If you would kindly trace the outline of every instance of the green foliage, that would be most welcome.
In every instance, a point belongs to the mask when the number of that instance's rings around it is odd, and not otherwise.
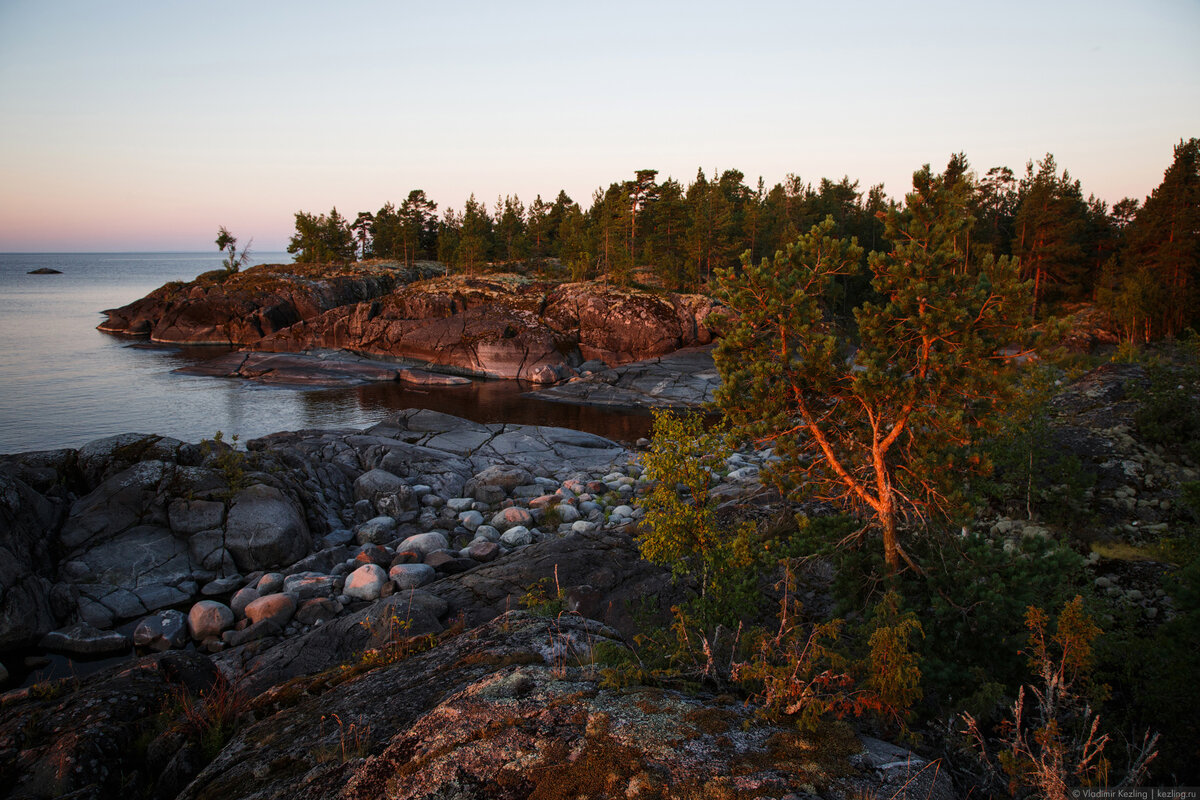
[[[922,635],[922,626],[911,612],[901,611],[899,595],[893,591],[886,593],[856,636],[845,636],[845,622],[840,619],[804,625],[800,605],[794,598],[788,573],[778,613],[778,626],[772,634],[756,629],[748,632],[748,658],[734,663],[730,675],[760,703],[762,710],[768,717],[793,719],[803,730],[811,731],[827,718],[871,717],[888,729],[906,731],[912,705],[921,698],[919,656],[913,647],[913,637]]]
[[[315,215],[301,211],[295,214],[295,234],[291,237],[286,251],[293,254],[297,263],[347,263],[355,260],[356,246],[350,225],[334,207],[329,214]]]
[[[558,583],[557,575],[552,588],[550,578],[543,578],[528,587],[525,594],[520,598],[520,606],[532,614],[541,617],[556,617],[565,610],[565,595]]]
[[[1078,522],[1088,516],[1086,491],[1095,485],[1096,475],[1085,469],[1080,459],[1057,446],[1051,435],[1048,403],[1056,387],[1054,381],[1057,372],[1051,368],[1035,366],[1020,370],[1008,402],[1004,428],[981,442],[980,452],[992,471],[972,483],[972,495],[976,504],[996,508],[1010,516],[1022,514],[1031,520],[1035,517],[1057,523]]]
[[[177,729],[199,745],[205,761],[211,761],[238,729],[240,715],[248,708],[249,699],[239,686],[220,674],[211,687],[194,696],[181,689],[168,703],[167,708],[178,712]]]
[[[1116,258],[1106,265],[1099,300],[1118,319],[1124,338],[1132,342],[1147,341],[1165,336],[1177,336],[1200,317],[1200,139],[1193,138],[1174,147],[1174,161],[1165,172],[1161,183],[1147,199],[1125,231],[1124,244]]]
[[[1138,730],[1151,727],[1162,733],[1159,759],[1152,766],[1155,780],[1193,786],[1200,778],[1200,719],[1194,714],[1178,714],[1179,709],[1200,708],[1200,663],[1195,656],[1200,650],[1200,483],[1183,484],[1172,526],[1179,533],[1166,545],[1171,558],[1181,566],[1164,577],[1163,586],[1172,602],[1173,613],[1158,626],[1148,626],[1139,607],[1113,603],[1100,606],[1107,618],[1106,632],[1096,645],[1096,680],[1110,687],[1111,698],[1104,705],[1104,714],[1116,730]]]
[[[1020,797],[1030,794],[1049,800],[1066,800],[1068,786],[1107,786],[1136,784],[1144,774],[1146,765],[1154,758],[1157,736],[1145,736],[1141,749],[1133,754],[1124,777],[1116,780],[1105,752],[1110,736],[1100,732],[1100,721],[1088,700],[1095,642],[1101,631],[1084,610],[1082,596],[1064,603],[1051,633],[1048,616],[1040,607],[1030,606],[1024,616],[1029,637],[1025,652],[1037,680],[1029,688],[1033,703],[1029,703],[1023,686],[1007,720],[999,727],[998,752],[993,763],[981,725],[968,713],[963,717],[987,765],[1004,773],[1010,794]]]
[[[890,715],[890,720],[903,726],[911,716],[910,709],[924,696],[921,687],[920,655],[914,648],[914,637],[924,637],[923,627],[913,612],[901,610],[901,596],[894,590],[889,590],[874,608],[868,620],[867,637],[869,669],[865,681],[865,687],[879,699],[880,711]]]
[[[723,380],[716,399],[736,427],[761,440],[773,440],[782,461],[774,474],[783,487],[816,499],[835,501],[872,519],[881,533],[887,564],[895,571],[907,554],[897,538],[898,522],[956,508],[947,480],[983,466],[968,450],[979,433],[994,426],[993,411],[1006,394],[1007,378],[998,368],[1004,352],[1027,337],[1030,287],[1018,279],[1016,265],[1007,259],[977,258],[968,251],[972,186],[962,174],[965,163],[952,162],[945,175],[934,176],[927,167],[915,174],[904,214],[893,208],[886,216],[892,251],[870,255],[875,301],[854,308],[854,327],[840,326],[834,313],[836,278],[855,274],[862,249],[833,235],[834,223],[829,217],[770,261],[718,273],[717,294],[737,317],[714,353]]]
[[[1031,278],[1034,284],[1034,303],[1040,303],[1044,297],[1055,295],[1061,297],[1081,294],[1087,288],[1084,281],[1083,236],[1087,220],[1088,207],[1083,200],[1079,181],[1071,179],[1066,170],[1059,177],[1054,157],[1048,153],[1037,165],[1036,173],[1032,161],[1027,164],[1026,174],[1020,183],[1019,202],[1014,221],[1013,254],[1020,263],[1022,274]]]
[[[224,435],[222,431],[217,431],[211,440],[206,439],[201,441],[201,449],[207,463],[216,468],[221,474],[230,497],[246,487],[246,454],[238,449],[238,434],[232,435],[230,444],[224,443]]]
[[[1031,604],[1061,602],[1084,585],[1083,559],[1068,548],[1037,537],[1023,538],[1010,543],[998,542],[978,533],[924,537],[915,550],[928,569],[925,578],[904,573],[897,586],[910,610],[918,615],[923,628],[922,669],[926,712],[935,716],[966,710],[978,718],[991,719],[999,711],[998,700],[1014,695],[1024,676],[1025,664],[1018,654],[1025,634],[1021,624],[1023,610]],[[863,598],[874,597],[886,582],[884,566],[876,549],[862,546],[838,551],[834,591],[842,613],[865,611]]]
[[[706,623],[736,624],[736,620],[753,612],[757,604],[757,579],[753,549],[753,528],[746,524],[727,531],[718,524],[715,505],[709,491],[731,450],[723,434],[706,430],[700,414],[681,416],[669,411],[655,412],[652,448],[644,455],[644,477],[655,484],[642,501],[645,514],[639,537],[642,554],[648,561],[671,568],[675,578],[691,576],[698,582],[700,596],[693,611]]]
[[[1200,463],[1200,402],[1196,402],[1200,393],[1200,369],[1193,363],[1182,369],[1152,365],[1148,368],[1149,384],[1146,389],[1133,395],[1139,404],[1134,414],[1134,420],[1140,437],[1148,443],[1161,445],[1182,452],[1194,461]]]
[[[236,247],[237,240],[224,226],[220,226],[218,236],[215,243],[220,251],[229,253],[222,262],[225,273],[232,274],[239,272],[248,262],[251,256],[248,243],[239,254]]]

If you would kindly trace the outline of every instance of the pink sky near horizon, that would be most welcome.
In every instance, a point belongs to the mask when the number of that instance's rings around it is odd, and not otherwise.
[[[1003,8],[950,2],[750,3],[735,13],[717,3],[613,3],[597,10],[544,2],[439,7],[357,1],[333,7],[315,3],[139,4],[6,0],[0,14],[0,251],[208,250],[221,224],[262,252],[284,249],[296,211],[372,211],[421,187],[444,210],[474,194],[490,206],[500,194],[551,200],[561,188],[586,207],[595,189],[650,167],[687,185],[698,170],[740,169],[751,186],[761,174],[769,188],[791,171],[810,181],[846,176],[899,198],[922,163],[942,167],[953,152],[964,152],[978,173],[1002,164],[1016,171],[1049,152],[1091,193],[1109,202],[1147,195],[1160,181],[1179,139],[1200,135],[1200,5],[1188,0],[1006,4]]]

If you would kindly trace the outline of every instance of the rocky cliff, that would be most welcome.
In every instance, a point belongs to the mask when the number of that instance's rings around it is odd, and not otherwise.
[[[230,276],[209,274],[187,284],[170,284],[127,306],[105,312],[109,318],[98,328],[113,333],[148,336],[155,342],[230,345],[252,350],[291,354],[333,349],[374,357],[423,364],[445,372],[492,378],[514,378],[549,384],[574,374],[574,367],[588,360],[600,360],[611,366],[662,356],[681,348],[711,343],[714,333],[710,323],[713,301],[701,296],[627,290],[598,283],[562,283],[532,280],[514,275],[430,277],[441,269],[432,264],[405,270],[394,266],[362,264],[339,269],[298,265],[263,266]]]
[[[351,269],[319,265],[262,265],[231,275],[218,271],[204,274],[192,282],[166,284],[145,297],[120,308],[106,310],[107,320],[97,327],[103,331],[120,334],[147,336],[154,342],[243,346],[333,308],[377,297],[391,291],[395,286],[440,273],[440,268],[429,265],[408,268],[387,264],[355,264]]]
[[[710,343],[714,335],[708,320],[713,308],[711,300],[696,295],[654,294],[591,283],[560,284],[504,275],[475,278],[459,276],[440,278],[405,286],[378,300],[340,307],[270,335],[253,345],[257,349],[294,352],[337,347],[364,354],[413,360],[453,372],[495,378],[519,378],[547,384],[567,376],[583,361],[599,358],[612,366],[663,355],[684,347]]]

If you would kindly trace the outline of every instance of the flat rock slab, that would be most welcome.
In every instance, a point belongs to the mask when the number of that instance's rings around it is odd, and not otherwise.
[[[85,624],[80,623],[69,627],[50,632],[44,636],[40,643],[42,647],[48,650],[74,655],[87,656],[99,655],[124,651],[129,649],[130,639],[117,631],[102,631]]]
[[[628,460],[629,452],[616,442],[596,435],[564,428],[494,423],[490,424],[478,423],[434,411],[410,409],[398,413],[368,430],[358,441],[365,443],[367,437],[396,440],[390,447],[397,448],[399,442],[433,453],[449,453],[469,463],[470,477],[495,464],[504,464],[521,467],[536,475],[556,474],[561,471],[592,471],[609,469]]]
[[[662,357],[640,361],[600,372],[532,392],[526,396],[549,401],[613,408],[694,408],[712,400],[714,391],[721,381],[712,357],[712,346],[683,349]]]
[[[370,382],[402,381],[430,386],[449,386],[468,385],[470,381],[462,377],[442,375],[400,366],[395,363],[360,357],[345,351],[314,351],[298,353],[232,352],[196,365],[179,368],[176,373],[217,377],[237,377],[270,384],[319,387],[352,385]]]

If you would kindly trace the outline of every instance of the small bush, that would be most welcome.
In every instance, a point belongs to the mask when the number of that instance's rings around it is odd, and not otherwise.
[[[1000,726],[998,752],[993,762],[980,724],[968,713],[963,718],[985,761],[994,770],[998,767],[1008,779],[1008,791],[1019,797],[1030,791],[1047,800],[1066,800],[1069,786],[1113,785],[1110,765],[1104,754],[1110,737],[1100,731],[1099,720],[1087,699],[1093,658],[1093,645],[1101,631],[1084,611],[1082,597],[1077,597],[1063,605],[1052,634],[1048,632],[1048,617],[1042,609],[1031,605],[1024,616],[1029,638],[1025,652],[1038,681],[1029,687],[1034,703],[1027,705],[1025,687],[1021,689],[1008,717]],[[1147,738],[1119,785],[1136,784],[1155,755],[1157,736]]]
[[[1147,442],[1180,451],[1196,462],[1200,462],[1200,403],[1196,400],[1200,391],[1200,371],[1195,366],[1179,369],[1153,365],[1148,371],[1150,383],[1146,389],[1134,395],[1140,404],[1133,416],[1139,435]]]

